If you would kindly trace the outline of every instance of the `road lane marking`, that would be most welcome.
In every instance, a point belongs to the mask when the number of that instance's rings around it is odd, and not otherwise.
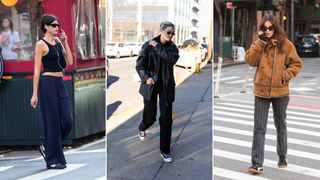
[[[290,111],[291,110],[287,111],[286,110],[287,114],[292,114],[305,116],[319,118],[320,115],[318,114],[300,113],[302,112]],[[239,104],[227,103],[217,103],[219,104],[231,106],[236,107],[241,107],[250,109],[254,110],[254,106],[253,105],[251,106]],[[272,109],[271,106],[269,110],[272,112],[274,111]],[[217,106],[218,105],[214,106],[217,107]],[[317,122],[319,122],[318,120]],[[319,112],[320,114],[320,111]]]
[[[95,179],[96,180],[106,180],[107,179],[106,176],[103,176],[103,177]]]
[[[89,150],[85,151],[77,151],[67,152],[63,154],[75,154],[90,153],[103,153],[101,152],[105,153],[106,151],[106,149],[104,148],[102,149]]]
[[[315,89],[304,87],[297,87],[295,88],[290,88],[290,90],[295,91],[301,91],[299,92],[304,91],[313,91],[317,89]]]
[[[178,120],[180,116],[177,116],[177,112],[178,113],[176,110],[172,116],[173,121],[174,120]]]
[[[237,119],[225,118],[214,116],[214,121],[221,121],[231,123],[246,125],[252,126],[253,128],[254,122],[252,121],[246,121]],[[311,131],[300,129],[288,127],[287,130],[288,131],[299,134],[307,135],[312,136],[320,137],[320,133],[319,132]],[[271,126],[269,127],[268,125],[268,129],[277,129],[273,126],[275,125],[267,124]],[[225,115],[225,112],[224,113]]]
[[[250,174],[246,173],[241,173],[234,171],[229,170],[216,167],[214,167],[214,171],[213,174],[217,176],[223,177],[236,180],[242,179],[249,180],[267,180],[269,179],[265,178]]]
[[[217,136],[215,134],[214,140],[215,142],[219,142],[221,143],[234,145],[248,148],[252,148],[252,142],[228,138]],[[309,159],[314,160],[318,160],[320,159],[320,155],[318,154],[307,152],[296,150],[295,150],[291,148],[289,151],[290,151],[290,156],[295,156]],[[274,146],[269,145],[265,145],[265,151],[273,152],[273,154],[276,150],[276,147]],[[252,138],[248,138],[251,140],[252,140]]]
[[[237,117],[247,118],[250,119],[254,119],[253,112],[253,111],[248,110],[236,109],[232,109],[224,107],[216,106],[214,112],[212,113],[225,114],[227,113],[227,115]],[[299,120],[303,119],[305,121],[315,122],[318,123],[319,121],[319,119],[312,119],[301,117],[299,117],[287,116],[286,121],[289,124],[299,125],[302,126],[316,128],[320,129],[320,125],[318,124],[311,123],[305,122],[299,122]],[[233,113],[233,111],[236,111],[244,113],[249,113],[252,115],[246,115],[237,113]],[[268,117],[269,118],[273,118],[273,114],[269,112]],[[216,111],[216,109],[228,110],[229,111]],[[297,119],[298,121],[296,121]]]
[[[206,84],[202,83],[203,84],[199,85],[198,89],[202,88],[200,87],[208,86]]]
[[[223,81],[228,80],[239,78],[241,76],[230,76],[232,77],[228,77],[219,79],[219,81]],[[215,78],[214,83],[216,80]]]
[[[240,80],[228,82],[226,82],[224,83],[231,84],[241,83],[245,81],[245,78],[244,80]],[[247,81],[252,81],[254,79],[251,78]]]
[[[0,172],[3,171],[4,171],[13,167],[14,166],[3,166],[5,167],[0,167]]]
[[[107,121],[107,126],[108,126],[113,122],[115,121],[129,112],[130,112],[136,108],[143,104],[143,102],[139,102],[141,103],[136,104],[125,110],[121,112],[116,115],[111,116]]]
[[[247,136],[252,137],[253,133],[252,131],[238,130],[240,129],[230,128],[214,125],[214,130],[231,133],[234,134]],[[288,141],[286,142],[299,145],[307,146],[315,148],[320,148],[320,143],[315,142],[311,141],[302,140],[288,137]],[[268,139],[272,140],[276,140],[277,138],[277,136],[269,134],[266,134],[265,138]]]
[[[39,173],[29,176],[19,179],[17,180],[38,180],[50,178],[55,176],[60,175],[64,173],[72,171],[86,165],[87,164],[67,164],[67,168],[66,168],[62,170],[47,170],[40,173]]]
[[[305,175],[309,176],[318,177],[316,178],[320,177],[320,170],[315,169],[301,166],[289,163],[288,167],[287,168],[283,168],[280,170],[288,171]],[[230,159],[238,161],[246,162],[250,163],[251,161],[251,156],[249,155],[245,155],[231,152],[215,149],[214,150],[214,155],[217,156],[224,158]],[[267,159],[264,159],[263,167],[264,166],[265,166],[273,168],[277,168],[276,166],[278,162],[276,161],[271,160]]]

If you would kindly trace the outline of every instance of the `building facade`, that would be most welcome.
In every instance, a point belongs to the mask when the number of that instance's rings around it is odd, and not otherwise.
[[[184,40],[192,38],[196,39],[201,42],[206,41],[207,43],[210,32],[210,17],[213,0],[108,0],[108,24],[107,22],[108,30],[108,41],[137,42],[144,42],[151,39],[159,34],[159,26],[162,21],[168,20],[175,24],[175,36],[173,40],[176,44],[182,44]]]

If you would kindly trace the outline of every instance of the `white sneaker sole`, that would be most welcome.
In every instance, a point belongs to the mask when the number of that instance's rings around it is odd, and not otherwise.
[[[161,157],[163,158],[165,162],[170,163],[172,162],[172,158],[164,158],[164,157],[160,152]]]

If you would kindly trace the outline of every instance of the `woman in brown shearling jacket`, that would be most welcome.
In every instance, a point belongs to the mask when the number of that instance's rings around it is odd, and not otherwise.
[[[248,173],[262,173],[263,169],[262,166],[264,158],[264,153],[265,137],[267,125],[268,114],[270,102],[272,102],[274,121],[275,126],[277,130],[277,153],[279,157],[278,167],[287,167],[287,160],[286,156],[287,152],[287,136],[286,115],[286,111],[289,101],[289,81],[297,75],[302,68],[302,64],[301,60],[297,54],[295,47],[289,40],[285,38],[285,33],[278,20],[274,15],[268,14],[263,17],[260,26],[259,39],[251,45],[250,49],[246,52],[245,59],[249,66],[257,67],[254,78],[254,84],[253,93],[255,94],[254,109],[254,131],[251,156],[252,166],[248,168]]]

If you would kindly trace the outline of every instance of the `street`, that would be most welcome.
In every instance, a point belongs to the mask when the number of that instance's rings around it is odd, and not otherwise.
[[[246,93],[240,93],[249,67],[247,64],[238,65],[230,67],[223,68],[221,72],[219,93],[218,94],[219,98],[214,98],[214,145],[214,179],[222,180],[225,179],[271,179],[275,180],[286,179],[294,180],[307,179],[319,179],[320,175],[319,162],[320,164],[319,147],[320,149],[319,133],[320,123],[319,119],[320,115],[320,95],[319,91],[320,79],[320,74],[318,70],[320,59],[311,57],[302,57],[303,68],[296,78],[290,80],[290,100],[287,111],[288,141],[288,168],[277,168],[278,158],[276,151],[276,132],[273,120],[272,106],[270,106],[267,132],[265,146],[265,158],[263,166],[263,173],[255,175],[247,173],[248,166],[251,166],[251,152],[253,129],[253,110],[254,96],[252,93],[253,84],[252,80],[254,76],[255,68],[253,69],[246,89]]]
[[[41,180],[39,179],[66,180],[74,179],[81,180],[106,180],[105,171],[105,151],[105,137],[101,138],[101,139],[74,149],[64,149],[64,152],[67,163],[67,168],[62,170],[46,170],[46,164],[43,158],[37,150],[23,151],[13,151],[7,154],[0,156],[0,179],[3,180]]]
[[[159,123],[157,122],[146,131],[146,139],[141,142],[138,136],[138,127],[142,119],[142,111],[138,110],[129,118],[126,119],[123,123],[111,130],[107,130],[107,176],[108,180],[126,179],[129,180],[148,180],[152,179],[157,180],[179,180],[212,179],[212,82],[212,64],[208,64],[202,68],[200,73],[194,73],[184,80],[181,84],[176,87],[176,97],[173,106],[173,124],[171,144],[171,154],[173,158],[173,163],[165,163],[160,155],[159,144]],[[127,96],[133,96],[138,90],[139,84],[138,82],[135,89],[126,88]],[[185,71],[185,69],[177,67],[178,71]],[[121,118],[111,123],[111,125],[120,121]],[[139,94],[140,101],[142,101],[141,95]],[[109,88],[116,84],[109,85]],[[157,115],[159,118],[159,109]]]

